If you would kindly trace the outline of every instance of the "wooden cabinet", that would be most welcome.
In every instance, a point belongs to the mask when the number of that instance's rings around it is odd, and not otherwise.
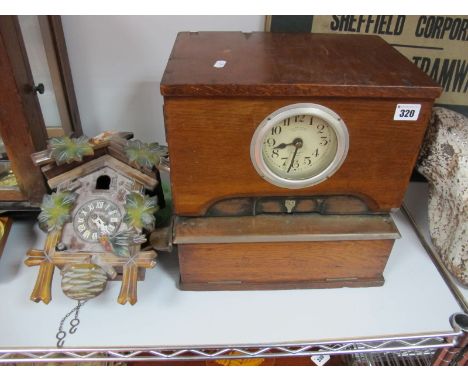
[[[31,153],[45,149],[47,144],[47,138],[51,135],[56,135],[57,131],[49,131],[46,127],[37,94],[44,92],[43,85],[34,81],[27,50],[18,17],[14,16],[0,16],[0,23],[0,99],[0,137],[3,144],[0,148],[0,210],[14,210],[35,207],[41,201],[47,187],[39,168],[34,165],[30,157]],[[81,129],[66,51],[63,33],[59,16],[39,16],[44,34],[44,48],[49,51],[47,62],[50,66],[51,74],[58,78],[63,87],[66,98],[65,104],[72,121],[67,123],[67,128],[62,129],[62,134],[69,134],[75,132],[81,135]],[[56,59],[49,59],[51,55]]]

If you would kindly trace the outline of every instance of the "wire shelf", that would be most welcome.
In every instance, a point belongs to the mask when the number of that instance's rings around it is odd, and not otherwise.
[[[357,353],[347,356],[347,364],[355,366],[430,366],[432,363],[437,350],[434,349],[427,349],[429,350],[415,351],[387,352],[379,353]]]
[[[331,342],[321,342],[305,344],[270,345],[252,345],[225,347],[181,348],[136,348],[102,349],[20,349],[0,350],[0,364],[11,363],[69,363],[116,362],[161,361],[166,360],[187,361],[225,359],[256,358],[302,356],[311,356],[321,354],[333,355],[344,354],[360,354],[363,358],[365,354],[376,353],[388,354],[399,351],[411,351],[430,352],[434,353],[436,349],[453,347],[459,333],[442,333],[438,335],[434,335],[418,337],[408,337],[385,339],[372,339],[360,341],[349,341],[337,343]]]

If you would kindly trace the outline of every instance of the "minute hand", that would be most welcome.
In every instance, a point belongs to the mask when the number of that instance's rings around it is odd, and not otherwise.
[[[302,147],[303,146],[303,142],[302,139],[298,138],[293,141],[293,143],[295,147],[295,151],[294,151],[292,159],[289,167],[287,171],[288,174],[289,172],[293,166],[296,155],[297,155],[298,149]]]

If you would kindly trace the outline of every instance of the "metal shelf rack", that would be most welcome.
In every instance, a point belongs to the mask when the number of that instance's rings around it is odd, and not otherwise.
[[[346,319],[359,323],[361,312],[340,312],[339,305],[356,296],[368,298],[362,305],[371,312],[375,304],[382,300],[383,289],[370,288],[366,291],[346,288],[325,291],[259,292],[249,292],[248,296],[255,301],[250,306],[245,300],[245,292],[205,292],[186,293],[177,290],[174,280],[178,268],[160,264],[161,273],[142,284],[140,301],[135,307],[120,307],[110,297],[87,307],[90,316],[84,317],[79,335],[69,342],[73,345],[59,349],[54,347],[53,334],[56,329],[58,311],[62,313],[68,300],[57,295],[49,306],[35,305],[26,300],[32,278],[22,267],[22,254],[31,243],[11,236],[8,249],[17,253],[6,253],[2,259],[6,268],[19,270],[16,277],[0,266],[0,292],[12,301],[5,304],[13,311],[0,314],[0,364],[51,363],[98,363],[207,360],[224,359],[311,356],[320,354],[344,355],[351,364],[448,364],[461,361],[467,344],[468,314],[456,311],[460,306],[447,289],[421,245],[421,251],[410,265],[431,271],[427,285],[437,284],[438,298],[443,307],[435,307],[430,299],[423,305],[424,311],[404,312],[409,315],[408,320],[417,313],[426,317],[430,313],[439,314],[438,324],[430,327],[421,325],[421,330],[406,331],[406,335],[362,335],[374,321],[370,320],[358,325],[363,328],[346,336],[347,330],[336,330],[336,337],[332,337],[337,324]],[[234,329],[234,335],[225,335],[215,326],[219,317],[225,317],[227,326],[242,322],[243,316],[225,313],[232,305],[243,311],[255,308],[262,299],[268,300],[262,308],[270,306],[272,302],[285,305],[286,312],[273,311],[281,316],[265,330],[261,341],[237,342],[233,338],[251,338]],[[405,250],[415,248],[416,234],[410,230],[418,229],[402,213],[398,213],[399,228],[408,239],[395,250],[397,257],[389,266],[387,299],[412,284],[413,280],[398,279],[405,260]],[[186,322],[175,320],[196,306],[201,310],[222,304],[220,311],[207,312],[193,311],[193,326],[213,318],[200,329],[200,337],[187,338],[187,346],[180,346],[182,339],[194,334],[187,328],[178,326],[183,335],[173,339],[166,324]],[[109,333],[118,331],[124,320],[135,319],[136,331],[121,331],[121,338],[130,346],[118,346],[114,337],[106,337],[105,327],[91,324],[104,314]],[[295,337],[294,326],[302,325],[303,338],[319,338],[311,341],[277,341],[272,334],[277,324],[289,318],[291,327],[285,325],[276,338]],[[249,320],[257,331],[272,314],[259,308]],[[163,315],[164,307],[155,305],[159,300],[154,298],[157,293],[172,297],[166,299],[166,308],[174,310],[164,320],[156,315]],[[322,298],[331,300],[328,313],[320,313],[303,305],[319,305]],[[380,306],[374,313],[376,322],[385,316],[384,312],[398,310],[398,305]],[[37,331],[25,325],[28,319],[18,319],[25,314],[33,316],[42,331]],[[303,309],[304,321],[288,315],[287,310]],[[32,231],[33,222],[23,223],[23,227],[17,229],[17,235]],[[147,284],[159,280],[159,293]],[[154,322],[142,320],[142,314],[155,316]],[[447,325],[440,324],[440,314],[447,314]],[[405,314],[395,317],[401,321],[400,326],[405,328]],[[204,335],[211,345],[204,345],[200,340]],[[394,318],[390,317],[381,327],[392,324]],[[164,286],[161,279],[172,273]],[[398,325],[388,329],[398,334]],[[25,299],[15,307],[20,295]],[[412,307],[412,300],[408,299],[405,306]],[[151,329],[146,336],[139,332]],[[411,277],[411,272],[405,271],[406,278]],[[159,327],[166,330],[153,333]],[[116,321],[114,328],[109,316]],[[419,290],[414,290],[417,295],[422,295]],[[323,324],[322,328],[316,329],[318,324]],[[378,333],[378,326],[372,332]],[[59,286],[55,284],[56,294]]]

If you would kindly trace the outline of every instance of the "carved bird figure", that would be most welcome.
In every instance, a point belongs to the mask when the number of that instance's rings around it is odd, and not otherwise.
[[[146,237],[143,235],[133,230],[125,230],[127,231],[122,231],[112,236],[104,233],[99,237],[99,240],[104,249],[117,255],[117,256],[126,257],[130,257],[130,246],[135,245],[141,244],[146,242]]]

